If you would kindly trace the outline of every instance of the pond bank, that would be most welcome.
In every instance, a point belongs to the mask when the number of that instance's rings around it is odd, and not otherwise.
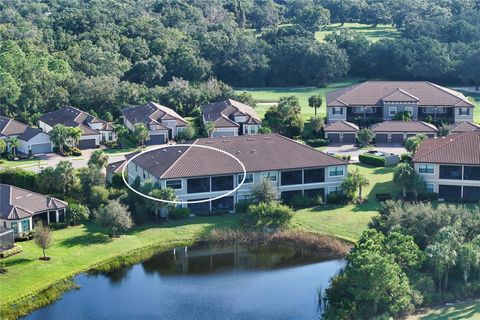
[[[22,297],[7,302],[0,307],[1,318],[12,319],[25,315],[54,301],[62,296],[65,292],[75,288],[72,278],[81,273],[89,273],[104,272],[115,268],[133,265],[152,256],[160,251],[168,250],[181,246],[190,246],[201,241],[255,243],[279,242],[283,241],[298,245],[303,245],[307,247],[320,249],[322,245],[326,245],[321,251],[330,252],[329,258],[343,258],[351,246],[340,240],[327,236],[315,235],[301,232],[285,231],[263,235],[259,233],[250,233],[231,230],[228,225],[218,228],[195,229],[188,232],[184,230],[186,237],[176,233],[173,237],[166,236],[148,241],[143,241],[138,247],[128,251],[124,248],[117,253],[103,258],[82,268],[77,268],[69,274],[55,279],[49,285]],[[102,245],[107,247],[112,243],[124,241],[129,235]],[[172,229],[164,228],[151,230],[156,232],[161,231],[168,233]],[[53,263],[58,262],[59,259],[55,253],[51,253]],[[75,252],[75,248],[70,248],[69,253]],[[97,246],[100,244],[91,244]]]

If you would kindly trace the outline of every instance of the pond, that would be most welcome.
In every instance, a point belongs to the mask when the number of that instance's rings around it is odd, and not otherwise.
[[[203,244],[193,247],[183,247],[156,254],[139,264],[94,275],[79,275],[74,279],[81,289],[69,292],[56,302],[27,316],[26,319],[117,319],[243,319],[318,319],[320,314],[318,306],[318,292],[328,287],[330,278],[339,272],[346,262],[342,260],[325,260],[325,254],[289,245],[278,245]]]

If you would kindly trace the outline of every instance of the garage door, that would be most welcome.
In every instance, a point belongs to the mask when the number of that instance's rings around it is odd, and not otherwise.
[[[151,145],[164,144],[166,143],[165,135],[163,134],[159,134],[161,135],[150,135],[150,139],[147,141],[146,142],[147,145]]]
[[[343,142],[348,143],[352,143],[352,144],[356,142],[356,135],[353,133],[344,133],[343,136]]]
[[[84,140],[80,140],[78,146],[78,148],[82,150],[87,149],[92,149],[96,147],[96,144],[95,139],[88,139]]]
[[[220,137],[224,137],[235,136],[235,132],[233,131],[215,131],[212,133],[212,137],[216,138]]]
[[[378,143],[387,143],[388,141],[388,135],[386,134],[376,134],[375,139],[377,144]]]
[[[31,145],[31,150],[33,154],[39,154],[48,153],[52,152],[52,148],[51,143],[46,143],[42,144],[37,144]]]
[[[403,135],[404,134],[391,134],[391,142],[394,143],[402,143],[404,142]]]
[[[340,134],[338,133],[329,133],[328,136],[329,142],[333,143],[337,143],[340,142]]]

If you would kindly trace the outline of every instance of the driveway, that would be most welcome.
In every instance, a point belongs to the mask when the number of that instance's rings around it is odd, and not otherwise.
[[[375,150],[386,153],[392,153],[398,155],[406,152],[405,148],[400,144],[388,144],[380,144],[372,147],[368,149],[361,149],[352,144],[348,145],[342,144],[330,144],[322,151],[326,152],[341,155],[350,155],[354,162],[358,161],[358,156],[371,150]]]

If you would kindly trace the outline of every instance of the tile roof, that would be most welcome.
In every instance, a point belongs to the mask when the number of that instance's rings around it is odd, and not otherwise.
[[[480,165],[480,131],[474,131],[466,133],[450,135],[450,136],[439,138],[426,139],[420,146],[413,159],[414,162],[438,163],[453,164]]]
[[[371,128],[373,132],[419,132],[434,133],[439,131],[434,125],[421,121],[383,121],[385,122],[378,123],[372,126]]]
[[[39,121],[41,121],[52,127],[58,124],[62,124],[68,127],[80,127],[85,135],[91,135],[98,134],[98,132],[90,128],[89,123],[101,123],[105,125],[107,122],[93,116],[79,109],[74,107],[69,106],[58,110],[50,112],[46,114],[39,118]]]
[[[327,106],[356,106],[360,105],[375,106],[382,106],[384,101],[391,102],[397,99],[397,102],[414,102],[418,101],[419,106],[474,107],[462,93],[425,81],[368,81],[362,83],[330,92],[326,94],[327,102]]]
[[[25,218],[50,210],[62,209],[67,207],[67,203],[58,199],[33,192],[28,190],[5,184],[0,184],[0,218],[7,220],[16,220]]]
[[[232,99],[228,99],[226,100],[220,101],[208,104],[202,107],[202,111],[205,121],[214,121],[216,127],[233,127],[234,125],[230,124],[229,125],[225,119],[230,120],[230,122],[234,123],[234,116],[246,116],[247,118],[246,123],[251,124],[261,124],[262,121],[256,112],[252,107]]]
[[[451,130],[452,133],[462,133],[469,132],[473,131],[480,130],[480,125],[473,122],[467,121],[465,122],[461,122],[460,124],[456,124],[452,125]]]
[[[176,126],[186,126],[188,122],[182,117],[172,109],[150,101],[147,104],[135,106],[130,108],[123,109],[122,114],[129,122],[133,124],[140,123],[160,125],[163,120],[176,120]],[[169,128],[164,126],[166,130]]]
[[[106,168],[106,170],[115,174],[116,173],[120,173],[125,165],[127,161],[135,155],[141,152],[139,151],[135,151],[137,152],[128,153],[130,154],[125,155],[125,159],[113,162],[108,164]]]
[[[314,167],[321,167],[346,164],[348,163],[298,142],[276,134],[266,134],[253,136],[240,136],[224,138],[207,138],[197,139],[193,144],[213,147],[225,151],[238,158],[245,165],[247,172],[258,172],[262,171],[296,169]],[[229,156],[225,154],[204,148],[174,146],[155,150],[143,153],[132,161],[155,176],[162,179],[229,174],[243,172],[240,164]]]
[[[0,116],[0,136],[15,136],[19,139],[24,141],[28,141],[43,131],[39,130],[41,129],[34,128],[22,123],[12,119]]]
[[[330,124],[325,127],[324,131],[327,132],[355,132],[359,131],[359,127],[356,125],[352,123],[345,121],[337,121],[335,122]]]

